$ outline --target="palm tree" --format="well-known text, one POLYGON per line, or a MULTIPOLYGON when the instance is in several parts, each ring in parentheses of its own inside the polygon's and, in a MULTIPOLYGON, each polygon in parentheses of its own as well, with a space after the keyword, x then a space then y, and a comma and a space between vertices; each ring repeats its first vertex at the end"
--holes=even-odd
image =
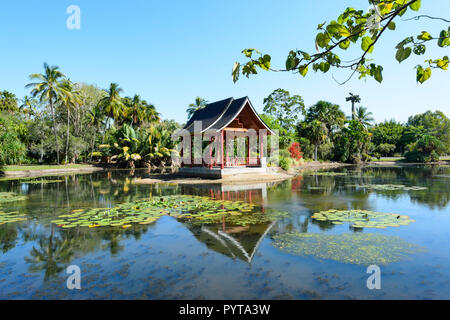
POLYGON ((30 80, 34 80, 37 82, 31 82, 24 87, 29 88, 33 88, 31 91, 31 95, 34 97, 39 96, 40 102, 47 101, 49 104, 52 116, 53 130, 56 145, 57 161, 59 165, 59 146, 57 133, 56 128, 56 124, 54 112, 54 104, 59 98, 61 93, 59 84, 61 80, 65 78, 65 75, 60 71, 58 66, 50 66, 46 63, 44 63, 44 73, 42 74, 36 73, 29 76, 30 80))
POLYGON ((31 116, 35 115, 35 106, 37 103, 36 99, 30 97, 26 95, 25 95, 21 101, 21 105, 19 106, 19 110, 25 114, 29 116, 31 116))
POLYGON ((116 83, 111 83, 109 89, 105 90, 107 94, 107 96, 100 100, 99 104, 103 109, 106 115, 114 120, 118 120, 122 114, 124 106, 123 101, 124 100, 120 97, 120 93, 124 90, 116 83))
POLYGON ((143 100, 143 113, 144 115, 143 120, 147 122, 148 123, 155 123, 160 121, 160 113, 157 112, 155 107, 153 104, 146 102, 148 101, 143 100))
POLYGON ((356 108, 356 115, 355 120, 356 120, 366 127, 370 127, 372 124, 372 123, 374 120, 372 112, 367 112, 367 108, 362 106, 356 108))
POLYGON ((91 149, 90 162, 92 162, 92 153, 94 152, 96 135, 97 131, 99 130, 101 125, 103 121, 104 114, 97 104, 93 109, 89 111, 89 116, 92 124, 94 128, 94 134, 93 136, 91 149))
POLYGON ((359 95, 355 95, 351 93, 349 93, 349 97, 346 97, 346 101, 351 101, 352 105, 352 118, 354 121, 355 117, 355 103, 360 103, 361 101, 361 99, 359 95))
POLYGON ((197 110, 202 109, 208 104, 208 101, 198 96, 197 96, 194 103, 190 104, 187 109, 188 119, 192 117, 192 116, 197 110))
POLYGON ((143 101, 139 95, 135 94, 132 98, 128 98, 128 97, 124 99, 124 104, 128 107, 124 110, 124 114, 128 119, 129 117, 131 121, 130 125, 133 126, 133 124, 139 125, 138 124, 144 119, 143 101))
POLYGON ((61 96, 61 103, 65 106, 67 113, 67 125, 66 142, 65 159, 65 163, 68 163, 69 141, 70 137, 70 110, 77 105, 81 103, 81 98, 80 100, 79 94, 74 88, 73 83, 68 79, 63 79, 60 84, 61 96))
POLYGON ((315 119, 310 122, 306 122, 306 121, 302 123, 302 130, 306 136, 311 142, 314 146, 314 161, 317 161, 317 154, 319 145, 327 139, 329 133, 327 127, 325 123, 319 120, 315 119))

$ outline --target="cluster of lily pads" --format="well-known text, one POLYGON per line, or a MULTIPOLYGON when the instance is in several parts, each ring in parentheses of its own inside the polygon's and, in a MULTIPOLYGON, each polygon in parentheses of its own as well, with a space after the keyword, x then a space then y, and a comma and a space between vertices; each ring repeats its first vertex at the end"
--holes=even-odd
POLYGON ((311 217, 316 220, 321 221, 329 221, 334 224, 342 224, 346 222, 350 223, 353 228, 376 228, 383 229, 387 227, 396 227, 409 224, 416 221, 407 216, 398 214, 377 212, 366 210, 328 210, 314 213, 311 217))
POLYGON ((28 179, 26 180, 21 180, 21 182, 29 184, 42 184, 57 183, 64 182, 64 180, 48 179, 32 179, 28 180, 28 179))
POLYGON ((0 192, 0 204, 3 203, 9 202, 22 201, 26 199, 26 196, 15 194, 17 193, 11 192, 0 192))
POLYGON ((26 218, 17 211, 13 212, 5 212, 1 210, 0 211, 0 225, 6 224, 7 223, 11 223, 23 221, 27 220, 26 218))
POLYGON ((427 188, 428 187, 418 186, 411 186, 392 184, 368 184, 364 185, 356 185, 359 187, 376 190, 383 191, 409 191, 426 190, 427 188))
POLYGON ((132 226, 132 224, 149 224, 158 220, 161 216, 166 215, 172 216, 177 218, 205 224, 222 222, 224 218, 228 222, 237 225, 243 225, 267 222, 277 218, 283 214, 271 211, 263 213, 255 209, 255 205, 241 201, 217 200, 202 196, 180 195, 173 195, 171 196, 156 197, 148 199, 119 204, 112 208, 106 208, 82 209, 74 210, 68 214, 62 215, 52 222, 64 228, 85 227, 89 227, 93 228, 106 226, 127 228, 132 226))
POLYGON ((309 172, 304 174, 304 175, 315 176, 315 175, 322 176, 345 176, 349 174, 345 172, 341 172, 325 171, 318 171, 316 172, 309 172))
POLYGON ((409 255, 423 251, 423 248, 405 241, 399 237, 368 233, 349 233, 337 235, 333 234, 305 233, 292 232, 282 234, 274 235, 272 245, 277 248, 288 253, 301 256, 311 256, 321 259, 328 259, 344 263, 363 265, 384 265, 406 259, 409 255))

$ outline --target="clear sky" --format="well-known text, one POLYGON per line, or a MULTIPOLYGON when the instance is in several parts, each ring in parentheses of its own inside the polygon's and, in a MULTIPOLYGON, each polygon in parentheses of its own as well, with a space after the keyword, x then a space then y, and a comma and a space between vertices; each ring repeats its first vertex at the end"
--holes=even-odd
MULTIPOLYGON (((249 79, 242 77, 235 85, 231 78, 232 65, 236 60, 245 61, 240 51, 245 48, 256 48, 272 55, 272 65, 282 67, 289 49, 303 49, 314 53, 314 40, 318 23, 335 19, 348 6, 360 9, 368 9, 367 0, 323 0, 319 1, 293 0, 241 0, 125 1, 81 0, 3 1, 0 11, 0 33, 2 44, 0 52, 0 90, 10 90, 20 97, 29 93, 24 87, 30 73, 42 72, 43 61, 58 66, 73 81, 93 84, 106 89, 111 82, 117 82, 124 90, 125 95, 139 94, 157 107, 164 117, 186 122, 186 107, 197 95, 211 101, 248 95, 258 111, 262 111, 264 98, 277 88, 283 88, 302 96, 307 106, 322 99, 339 104, 348 115, 350 106, 345 99, 349 92, 360 94, 363 105, 373 112, 376 121, 393 118, 405 122, 410 114, 439 109, 450 116, 448 93, 450 86, 450 71, 434 71, 432 78, 422 85, 416 84, 414 66, 429 57, 435 58, 450 54, 450 50, 429 46, 425 56, 415 56, 399 64, 395 59, 395 45, 405 37, 426 30, 434 34, 447 27, 443 22, 428 20, 397 22, 397 30, 386 34, 372 54, 375 62, 384 66, 384 80, 381 85, 371 78, 364 82, 356 78, 341 86, 332 79, 332 73, 338 80, 344 80, 348 74, 340 71, 324 74, 311 72, 307 78, 285 73, 262 73, 249 79), (70 30, 66 27, 67 7, 74 4, 81 8, 81 30, 70 30)), ((422 13, 450 19, 450 0, 422 0, 422 13)))

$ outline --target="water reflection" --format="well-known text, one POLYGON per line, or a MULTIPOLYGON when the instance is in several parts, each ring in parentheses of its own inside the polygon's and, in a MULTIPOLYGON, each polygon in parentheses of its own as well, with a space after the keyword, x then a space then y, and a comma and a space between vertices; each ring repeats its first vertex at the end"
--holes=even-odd
MULTIPOLYGON (((49 222, 58 216, 76 209, 112 207, 117 204, 158 196, 183 194, 192 195, 206 195, 213 199, 252 202, 263 212, 272 209, 288 211, 290 216, 277 218, 274 222, 233 225, 224 220, 213 224, 201 224, 169 218, 209 251, 232 261, 238 261, 251 266, 258 254, 268 254, 262 244, 276 235, 296 232, 303 233, 321 232, 344 233, 365 232, 362 228, 335 225, 327 221, 319 221, 309 218, 314 212, 335 209, 339 210, 354 209, 376 210, 377 200, 390 200, 410 206, 417 204, 431 210, 443 210, 447 208, 450 198, 450 168, 440 167, 395 167, 389 168, 369 167, 365 168, 347 168, 336 170, 347 175, 330 176, 309 174, 278 183, 243 185, 206 184, 200 185, 159 184, 145 185, 133 184, 133 178, 150 174, 145 170, 101 172, 90 174, 48 177, 47 180, 62 180, 58 182, 30 183, 22 179, 0 181, 0 192, 12 192, 27 196, 27 200, 0 204, 0 210, 26 212, 29 221, 0 225, 0 265, 18 257, 26 263, 29 272, 42 276, 44 283, 61 276, 66 267, 76 261, 94 254, 106 254, 109 262, 118 257, 121 261, 140 260, 129 252, 131 243, 143 243, 151 237, 156 236, 164 224, 159 222, 149 225, 135 225, 128 229, 105 227, 95 229, 85 228, 62 229, 49 222), (375 190, 356 187, 370 184, 401 184, 411 186, 427 186, 426 190, 409 191, 399 190, 375 190)), ((164 249, 170 250, 169 242, 172 246, 183 245, 175 233, 172 238, 165 238, 164 249)), ((170 256, 171 252, 159 250, 157 244, 152 254, 158 253, 161 257, 170 256)), ((419 223, 410 230, 421 230, 419 223)), ((274 262, 273 268, 280 270, 281 266, 274 262)), ((406 231, 402 231, 409 237, 415 237, 406 231)))

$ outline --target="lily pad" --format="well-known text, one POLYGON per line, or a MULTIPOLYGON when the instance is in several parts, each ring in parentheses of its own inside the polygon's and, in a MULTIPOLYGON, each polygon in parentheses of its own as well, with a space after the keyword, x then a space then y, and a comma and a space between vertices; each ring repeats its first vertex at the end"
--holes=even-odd
POLYGON ((311 256, 321 259, 327 259, 350 264, 365 265, 367 266, 373 264, 384 265, 406 259, 412 254, 424 251, 424 248, 405 241, 399 237, 368 233, 349 233, 337 235, 331 234, 309 233, 300 233, 292 232, 273 236, 273 246, 285 252, 296 255, 303 256, 311 256))
POLYGON ((22 201, 27 199, 27 197, 22 195, 19 195, 13 192, 0 192, 0 204, 2 203, 9 202, 22 201))
POLYGON ((319 221, 330 221, 335 224, 341 224, 347 221, 354 228, 383 228, 403 225, 407 225, 415 221, 408 216, 399 214, 377 212, 366 210, 328 210, 315 213, 310 217, 319 221))

